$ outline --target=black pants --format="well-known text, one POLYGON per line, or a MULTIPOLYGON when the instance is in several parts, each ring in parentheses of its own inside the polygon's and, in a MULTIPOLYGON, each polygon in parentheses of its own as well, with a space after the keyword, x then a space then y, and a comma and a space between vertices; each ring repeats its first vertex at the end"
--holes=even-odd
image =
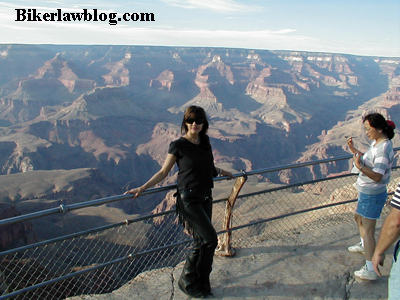
POLYGON ((209 278, 212 268, 213 259, 215 250, 218 244, 218 240, 216 232, 211 222, 212 214, 212 203, 211 190, 200 190, 198 195, 187 195, 179 192, 177 198, 178 212, 183 218, 193 235, 194 241, 193 246, 188 255, 186 261, 179 283, 179 287, 186 293, 191 296, 198 297, 207 296, 211 290, 209 278))

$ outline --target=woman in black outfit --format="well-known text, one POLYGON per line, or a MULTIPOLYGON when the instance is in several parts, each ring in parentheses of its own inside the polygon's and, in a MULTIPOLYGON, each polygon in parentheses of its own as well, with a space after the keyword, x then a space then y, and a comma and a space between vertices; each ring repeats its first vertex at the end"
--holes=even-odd
POLYGON ((182 137, 174 141, 170 145, 166 159, 161 169, 147 182, 143 186, 129 190, 125 194, 135 194, 133 199, 137 198, 142 192, 163 180, 176 162, 179 170, 178 175, 177 209, 180 220, 193 236, 194 240, 193 246, 188 256, 178 283, 180 289, 190 296, 198 298, 211 294, 211 290, 209 278, 212 268, 214 252, 218 244, 217 234, 211 222, 212 212, 212 199, 213 177, 220 175, 233 177, 231 173, 220 168, 214 166, 212 150, 207 132, 209 125, 204 109, 197 106, 189 106, 185 112, 181 127, 182 137))

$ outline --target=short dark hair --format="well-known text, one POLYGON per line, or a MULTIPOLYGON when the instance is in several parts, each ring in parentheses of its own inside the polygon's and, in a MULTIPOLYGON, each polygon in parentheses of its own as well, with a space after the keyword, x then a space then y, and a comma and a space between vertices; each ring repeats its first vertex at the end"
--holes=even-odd
POLYGON ((204 121, 202 129, 200 133, 199 132, 200 137, 205 136, 209 127, 209 122, 208 122, 205 110, 202 107, 198 106, 190 106, 186 108, 181 126, 181 133, 185 133, 189 130, 186 124, 186 120, 190 118, 197 119, 204 119, 204 121))
POLYGON ((369 121, 370 126, 374 128, 382 131, 388 138, 388 139, 392 139, 394 136, 394 129, 393 127, 388 125, 388 122, 381 114, 377 113, 371 113, 363 117, 363 124, 365 121, 369 121))

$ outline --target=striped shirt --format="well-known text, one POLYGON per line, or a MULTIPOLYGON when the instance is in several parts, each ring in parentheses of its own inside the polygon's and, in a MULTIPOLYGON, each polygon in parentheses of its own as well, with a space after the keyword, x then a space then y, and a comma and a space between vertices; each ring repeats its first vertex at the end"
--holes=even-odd
POLYGON ((392 199, 390 203, 391 203, 391 206, 396 208, 399 209, 400 209, 400 182, 396 189, 395 194, 394 194, 392 199))
POLYGON ((386 191, 386 186, 390 181, 391 170, 394 159, 394 154, 391 140, 387 140, 382 142, 381 142, 375 146, 376 141, 373 142, 368 150, 363 156, 363 161, 365 166, 372 169, 375 172, 383 175, 382 179, 378 182, 371 179, 367 176, 361 172, 360 173, 357 180, 357 190, 362 193, 370 195, 379 194, 386 191))

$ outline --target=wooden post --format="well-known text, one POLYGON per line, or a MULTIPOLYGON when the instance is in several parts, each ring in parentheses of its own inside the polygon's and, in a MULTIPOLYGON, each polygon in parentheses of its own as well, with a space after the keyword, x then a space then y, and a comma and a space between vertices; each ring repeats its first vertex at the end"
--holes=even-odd
POLYGON ((230 195, 226 204, 225 214, 224 218, 223 229, 227 231, 227 232, 220 236, 219 240, 219 244, 216 250, 216 254, 223 256, 232 257, 235 255, 235 251, 231 244, 231 233, 230 229, 232 217, 233 208, 238 195, 240 191, 247 179, 246 175, 243 176, 236 179, 231 191, 230 195))

